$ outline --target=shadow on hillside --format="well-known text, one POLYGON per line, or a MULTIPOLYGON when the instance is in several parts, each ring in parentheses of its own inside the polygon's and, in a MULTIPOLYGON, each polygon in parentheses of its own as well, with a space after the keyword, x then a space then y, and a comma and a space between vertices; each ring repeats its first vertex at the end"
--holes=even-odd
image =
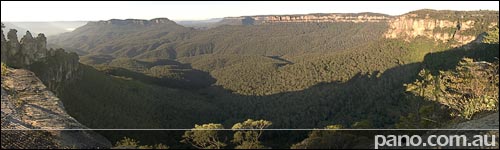
POLYGON ((178 88, 188 90, 194 90, 207 87, 215 83, 216 80, 209 73, 201 71, 202 70, 193 69, 190 64, 185 64, 171 60, 162 59, 149 62, 143 62, 145 66, 149 66, 150 70, 148 74, 119 67, 101 67, 99 70, 107 74, 127 80, 135 80, 150 84, 166 87, 173 88, 178 88))
POLYGON ((460 60, 465 57, 473 59, 477 61, 486 61, 490 62, 499 59, 499 44, 470 43, 470 44, 455 48, 445 51, 435 53, 427 54, 424 59, 425 67, 431 70, 433 74, 437 74, 439 70, 447 70, 454 69, 460 60))
MULTIPOLYGON (((223 123, 225 127, 230 127, 234 124, 248 118, 268 120, 274 122, 270 128, 283 129, 303 129, 322 128, 330 125, 339 124, 347 128, 355 128, 353 124, 367 120, 372 124, 366 128, 396 128, 392 125, 398 122, 400 117, 419 111, 406 96, 404 84, 413 82, 417 79, 419 71, 425 68, 436 73, 440 70, 453 70, 462 58, 467 57, 480 61, 492 61, 499 57, 498 44, 470 44, 464 46, 426 55, 423 62, 401 65, 387 70, 382 73, 377 71, 366 74, 359 73, 346 82, 320 83, 301 91, 281 93, 265 96, 246 96, 227 92, 223 94, 213 95, 218 98, 213 102, 227 112, 223 123)), ((287 148, 275 143, 295 143, 302 140, 305 132, 268 131, 264 138, 267 139, 266 144, 273 147, 287 148)), ((419 103, 426 103, 445 108, 441 104, 418 99, 419 103)))
MULTIPOLYGON (((498 57, 498 45, 473 44, 469 50, 464 47, 456 48, 437 53, 427 54, 423 62, 401 65, 387 70, 382 73, 377 71, 366 74, 359 73, 346 82, 320 83, 301 91, 288 92, 264 96, 248 96, 235 94, 219 86, 212 86, 208 88, 194 91, 193 94, 198 94, 205 97, 219 109, 214 111, 221 111, 222 116, 214 116, 211 123, 222 123, 226 128, 230 128, 234 124, 250 118, 255 119, 265 119, 274 123, 270 128, 279 129, 303 129, 322 128, 329 125, 339 124, 347 128, 353 128, 353 124, 366 120, 372 123, 367 128, 395 128, 391 125, 397 122, 401 116, 406 116, 408 113, 418 111, 406 98, 404 84, 414 82, 420 69, 426 68, 435 73, 441 70, 453 69, 461 58, 466 57, 488 61, 498 57)), ((125 136, 140 139, 144 144, 165 143, 173 148, 186 148, 186 145, 179 143, 184 131, 98 131, 113 141, 120 139, 125 136)), ((262 140, 266 146, 274 148, 285 148, 306 138, 309 131, 266 131, 262 140)), ((143 82, 157 82, 156 79, 149 79, 143 74, 131 72, 127 70, 119 70, 138 79, 145 78, 143 82)), ((181 129, 191 128, 196 124, 210 123, 196 120, 184 120, 192 122, 193 126, 175 126, 175 122, 171 127, 181 129)), ((214 79, 206 72, 193 69, 193 74, 210 77, 209 83, 216 83, 214 79)), ((232 137, 231 133, 225 133, 228 137, 232 137)), ((161 84, 171 84, 166 82, 161 84)), ((178 84, 187 84, 183 82, 178 84)))
MULTIPOLYGON (((386 70, 382 73, 378 71, 364 74, 358 73, 346 82, 319 83, 304 90, 298 91, 281 93, 264 96, 248 96, 230 93, 227 89, 225 93, 212 96, 219 98, 213 102, 224 110, 231 112, 239 111, 244 113, 230 113, 226 118, 237 118, 236 120, 228 119, 224 123, 228 126, 241 121, 241 118, 247 118, 264 119, 272 121, 274 124, 271 128, 316 128, 334 124, 340 124, 349 127, 353 124, 359 121, 368 120, 372 122, 373 128, 393 128, 391 125, 398 121, 400 116, 405 116, 408 112, 413 111, 408 104, 408 100, 405 100, 405 84, 414 82, 418 77, 418 73, 424 68, 436 73, 442 70, 449 70, 454 69, 460 60, 465 57, 472 58, 478 61, 494 61, 499 57, 498 44, 479 44, 475 43, 460 47, 426 55, 423 62, 402 65, 386 70)), ((225 89, 216 89, 222 91, 225 89)))
POLYGON ((137 72, 122 68, 114 68, 110 69, 103 70, 107 74, 127 80, 137 80, 149 84, 172 88, 178 88, 188 90, 194 90, 207 87, 213 84, 216 80, 207 73, 200 70, 192 69, 170 70, 180 75, 173 77, 157 77, 138 72, 137 72))

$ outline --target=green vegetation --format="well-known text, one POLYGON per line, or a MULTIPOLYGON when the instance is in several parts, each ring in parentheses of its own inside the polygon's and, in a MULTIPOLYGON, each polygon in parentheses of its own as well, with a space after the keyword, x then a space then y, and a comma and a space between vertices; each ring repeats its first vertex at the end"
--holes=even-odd
MULTIPOLYGON (((279 56, 223 54, 207 54, 181 58, 174 60, 161 60, 169 63, 158 63, 154 60, 144 60, 119 58, 96 66, 99 71, 87 66, 83 66, 83 78, 67 87, 79 87, 77 88, 67 88, 60 92, 66 108, 70 114, 90 127, 109 128, 188 128, 204 122, 220 122, 225 126, 233 125, 243 118, 264 118, 273 122, 272 128, 312 128, 337 124, 350 128, 363 127, 379 128, 408 127, 414 128, 435 127, 440 125, 432 122, 443 116, 430 117, 442 111, 430 111, 435 108, 440 110, 439 106, 430 107, 419 98, 410 98, 404 93, 405 88, 402 84, 412 82, 423 67, 428 67, 433 72, 450 69, 458 63, 459 58, 466 56, 486 60, 498 55, 495 45, 473 45, 477 50, 450 49, 450 44, 437 44, 431 40, 423 38, 417 38, 410 42, 399 40, 377 39, 346 49, 329 53, 317 53, 313 52, 299 55, 294 54, 279 56), (158 84, 157 80, 143 80, 155 76, 168 79, 185 79, 186 73, 179 76, 168 76, 176 69, 185 69, 200 70, 216 80, 214 86, 206 86, 199 88, 173 89, 172 83, 158 84), (125 80, 108 76, 109 75, 130 78, 134 80, 125 80), (418 102, 423 104, 416 110, 413 104, 418 102), (409 116, 406 122, 403 116, 409 116), (100 87, 97 92, 94 87, 100 87), (185 108, 175 106, 190 106, 185 108), (109 115, 95 115, 96 113, 109 115)), ((302 135, 270 132, 268 136, 295 137, 295 141, 288 141, 288 146, 276 144, 261 143, 256 146, 268 145, 272 147, 286 148, 300 140, 302 135)), ((181 141, 182 133, 169 134, 169 141, 181 141)), ((122 137, 125 135, 104 133, 108 137, 122 137)), ((245 147, 256 145, 241 142, 236 144, 245 147)), ((273 141, 279 144, 283 139, 278 138, 273 141)), ((143 139, 157 139, 152 137, 143 139)), ((168 142, 172 146, 177 146, 168 142)))
POLYGON ((2 61, 1 66, 1 75, 2 77, 8 74, 8 70, 6 64, 5 65, 2 61))
POLYGON ((193 30, 176 24, 172 21, 169 23, 150 25, 131 23, 110 24, 104 23, 90 23, 71 32, 58 35, 56 37, 49 39, 49 42, 63 48, 78 51, 82 51, 91 54, 98 53, 123 57, 133 57, 141 54, 148 55, 145 53, 153 54, 160 58, 174 58, 176 53, 169 53, 169 46, 173 44, 174 41, 182 40, 188 37, 188 33, 193 30))
POLYGON ((418 80, 411 84, 406 85, 407 91, 431 101, 435 101, 448 107, 453 110, 451 116, 459 116, 470 120, 476 113, 484 111, 498 111, 498 66, 498 62, 493 64, 485 62, 475 62, 471 59, 465 58, 458 65, 454 71, 441 71, 438 76, 432 76, 428 71, 424 70, 419 74, 422 80, 418 80))
POLYGON ((483 41, 482 41, 483 43, 492 44, 498 44, 499 42, 499 29, 497 25, 496 27, 495 27, 491 30, 488 31, 484 37, 483 41))
POLYGON ((148 145, 139 145, 140 142, 134 139, 129 138, 125 137, 123 139, 117 142, 113 148, 114 149, 169 149, 169 147, 163 144, 157 144, 152 146, 148 145))
POLYGON ((249 119, 245 121, 244 122, 235 124, 232 128, 233 130, 237 130, 234 135, 233 138, 232 142, 238 145, 234 148, 237 149, 263 149, 267 147, 263 146, 259 140, 259 139, 262 135, 263 131, 261 130, 268 127, 273 124, 269 121, 263 120, 255 120, 249 119))
MULTIPOLYGON (((269 121, 263 120, 255 120, 249 119, 241 123, 237 123, 233 125, 232 129, 235 132, 233 138, 232 143, 236 144, 235 149, 262 149, 266 148, 259 140, 263 133, 263 129, 268 127, 273 124, 269 121)), ((228 145, 219 139, 220 133, 219 129, 224 129, 223 124, 217 124, 209 123, 211 124, 196 125, 192 130, 184 132, 182 143, 186 143, 190 144, 194 147, 200 149, 221 149, 228 145)))
POLYGON ((382 71, 388 68, 423 60, 424 55, 430 51, 421 49, 434 49, 434 51, 439 51, 445 47, 434 46, 433 42, 425 39, 420 39, 415 42, 408 44, 402 41, 392 40, 385 40, 375 41, 366 44, 366 46, 356 48, 333 54, 313 53, 296 56, 274 57, 257 56, 221 55, 205 55, 178 59, 184 63, 190 63, 194 68, 209 72, 217 79, 217 84, 233 91, 239 94, 248 95, 267 95, 290 91, 302 90, 319 83, 324 82, 345 81, 351 78, 359 72, 367 73, 377 71, 382 71))
POLYGON ((219 140, 218 130, 216 129, 224 129, 224 127, 220 124, 214 124, 210 123, 212 124, 195 125, 195 129, 194 127, 192 131, 186 131, 182 137, 184 138, 181 142, 190 144, 196 148, 201 149, 221 149, 227 145, 223 142, 224 141, 219 140))
POLYGON ((406 14, 417 14, 416 18, 426 18, 426 16, 433 19, 446 20, 454 20, 458 19, 467 20, 481 20, 479 19, 488 20, 492 20, 497 19, 498 21, 498 11, 480 10, 482 11, 464 11, 444 10, 420 9, 422 10, 420 10, 412 11, 406 14))
POLYGON ((310 132, 309 137, 300 142, 291 146, 291 149, 339 149, 352 148, 355 144, 359 144, 359 140, 356 140, 357 136, 350 134, 342 133, 342 131, 334 130, 336 129, 340 129, 344 128, 340 125, 331 125, 324 128, 325 129, 330 129, 328 130, 318 130, 310 132))
MULTIPOLYGON (((262 132, 262 128, 314 128, 326 126, 330 129, 345 128, 438 128, 455 118, 447 115, 451 112, 463 116, 470 116, 484 110, 497 111, 498 97, 494 105, 493 88, 486 86, 470 87, 470 83, 481 85, 493 85, 489 78, 475 79, 492 74, 481 71, 481 67, 462 64, 465 69, 455 69, 462 58, 467 57, 483 64, 491 64, 498 55, 498 29, 487 34, 484 43, 475 43, 454 49, 451 43, 437 43, 430 39, 418 37, 408 41, 381 38, 387 27, 386 23, 291 23, 248 26, 222 26, 207 30, 194 30, 171 24, 157 26, 98 24, 90 24, 71 33, 64 34, 55 39, 55 43, 90 53, 79 60, 86 65, 72 66, 80 68, 74 74, 73 80, 55 84, 52 78, 63 77, 68 73, 58 73, 58 69, 68 67, 63 61, 74 60, 76 56, 60 54, 44 63, 35 64, 30 68, 61 98, 69 114, 90 128, 172 128, 183 129, 195 127, 187 132, 156 132, 145 135, 146 133, 98 131, 113 141, 124 136, 133 137, 149 144, 156 143, 166 143, 174 148, 269 148, 352 148, 355 144, 346 141, 365 141, 368 133, 349 133, 331 130, 326 132, 312 131, 307 138, 307 132, 262 132), (232 125, 235 130, 230 144, 225 142, 230 133, 214 130, 196 130, 201 129, 219 129, 232 125), (266 120, 249 120, 239 123, 242 118, 261 118, 266 120), (202 124, 215 121, 221 124, 202 124), (468 82, 455 82, 464 79, 468 82)), ((137 141, 129 139, 120 143, 138 148, 137 141)), ((485 32, 480 26, 477 34, 485 32)))
POLYGON ((413 103, 412 106, 415 106, 410 113, 406 116, 401 116, 399 120, 395 125, 395 128, 402 129, 425 129, 438 128, 443 126, 450 122, 450 118, 449 113, 446 109, 443 109, 437 104, 421 102, 419 98, 411 96, 409 96, 408 100, 413 103))
POLYGON ((199 122, 205 122, 214 119, 214 116, 218 116, 217 107, 210 103, 203 97, 187 91, 162 87, 147 84, 133 80, 129 81, 116 78, 109 76, 90 67, 82 65, 81 69, 82 73, 82 78, 63 86, 73 88, 63 88, 58 91, 58 96, 62 99, 69 114, 73 116, 86 125, 91 128, 179 128, 186 127, 199 122), (180 105, 184 107, 177 107, 180 105))
POLYGON ((115 59, 108 63, 94 65, 99 71, 104 72, 109 75, 127 79, 131 79, 140 81, 145 83, 157 85, 166 87, 188 89, 195 89, 202 88, 210 86, 215 80, 207 73, 191 68, 191 66, 187 64, 183 64, 175 61, 163 59, 158 59, 138 60, 126 58, 118 58, 120 59, 115 59))
MULTIPOLYGON (((300 23, 296 24, 278 24, 251 26, 223 26, 207 30, 194 30, 177 25, 169 24, 154 26, 143 26, 132 24, 128 26, 104 25, 95 24, 84 26, 72 32, 60 35, 53 38, 50 42, 55 44, 60 45, 64 48, 69 47, 89 52, 89 56, 110 56, 114 58, 119 58, 123 57, 140 59, 153 58, 166 59, 171 59, 208 54, 227 54, 250 55, 280 56, 293 54, 298 55, 311 52, 326 53, 341 51, 381 37, 380 35, 385 31, 387 25, 383 23, 366 23, 362 24, 352 23, 300 23)), ((87 57, 85 62, 103 62, 102 57, 87 57)))

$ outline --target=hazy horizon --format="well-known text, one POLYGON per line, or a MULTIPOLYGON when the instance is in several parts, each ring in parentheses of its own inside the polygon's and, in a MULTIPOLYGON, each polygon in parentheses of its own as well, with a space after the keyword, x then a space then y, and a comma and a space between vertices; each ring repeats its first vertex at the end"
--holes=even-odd
POLYGON ((339 2, 278 2, 274 1, 262 2, 227 2, 223 1, 209 2, 151 2, 149 1, 143 2, 40 2, 33 2, 1 1, 1 14, 2 22, 54 22, 77 21, 94 21, 114 19, 143 19, 147 20, 155 18, 168 18, 175 21, 188 21, 205 20, 217 18, 243 16, 266 15, 309 14, 314 13, 355 13, 368 12, 379 13, 396 16, 412 11, 422 9, 449 10, 469 11, 476 10, 491 10, 498 11, 498 1, 491 1, 445 2, 441 1, 435 2, 347 2, 343 1, 339 2), (33 10, 31 11, 17 11, 19 10, 33 10), (353 7, 344 7, 346 6, 355 6, 353 7))

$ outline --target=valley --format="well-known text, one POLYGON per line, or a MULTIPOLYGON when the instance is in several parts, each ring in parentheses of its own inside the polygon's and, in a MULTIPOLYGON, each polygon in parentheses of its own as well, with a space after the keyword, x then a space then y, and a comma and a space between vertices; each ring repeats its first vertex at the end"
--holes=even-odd
MULTIPOLYGON (((2 63, 13 68, 23 68, 31 71, 63 102, 65 111, 80 123, 91 129, 191 129, 196 125, 216 123, 228 128, 247 119, 264 120, 272 122, 268 129, 314 129, 340 126, 347 129, 438 128, 457 122, 464 122, 463 118, 449 116, 447 104, 428 100, 425 95, 412 95, 408 90, 408 85, 419 79, 421 70, 429 70, 431 76, 437 76, 444 72, 457 71, 457 67, 464 58, 470 58, 477 62, 486 62, 498 66, 498 11, 442 11, 423 9, 396 16, 374 13, 278 15, 227 17, 201 28, 186 27, 166 18, 146 20, 135 19, 98 21, 90 22, 72 31, 46 37, 42 33, 34 38, 29 32, 19 40, 16 31, 10 30, 5 36, 2 28, 2 63), (441 123, 412 118, 415 113, 432 116, 426 119, 437 120, 441 123), (421 111, 427 107, 436 110, 425 114, 421 111)), ((125 137, 137 139, 148 145, 163 143, 172 148, 194 148, 182 142, 184 131, 159 131, 154 133, 147 131, 104 131, 95 131, 114 143, 125 137)), ((315 132, 265 131, 262 137, 262 145, 274 148, 301 148, 315 132)), ((366 148, 371 142, 364 133, 342 134, 342 138, 353 138, 363 143, 349 147, 366 148)), ((2 71, 2 102, 4 80, 2 71)), ((222 130, 221 135, 233 134, 222 130)), ((498 108, 498 95, 494 105, 498 108)), ((499 112, 495 109, 486 113, 499 112)))

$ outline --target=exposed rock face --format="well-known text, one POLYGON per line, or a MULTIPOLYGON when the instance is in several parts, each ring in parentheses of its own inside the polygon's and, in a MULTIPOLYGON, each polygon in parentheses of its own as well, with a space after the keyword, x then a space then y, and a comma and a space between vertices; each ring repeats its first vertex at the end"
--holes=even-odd
MULTIPOLYGON (((46 44, 47 46, 46 38, 43 34, 39 34, 35 39, 28 30, 26 33, 26 35, 22 37, 20 43, 17 38, 17 32, 15 29, 11 29, 7 35, 8 41, 2 38, 2 43, 7 43, 7 45, 2 45, 2 61, 10 66, 19 67, 25 67, 34 63, 35 62, 43 60, 47 57, 48 49, 47 51, 46 44)), ((3 38, 3 33, 2 36, 3 38)))
MULTIPOLYGON (((2 129, 88 129, 66 113, 61 101, 49 90, 56 91, 64 84, 76 79, 80 76, 78 56, 74 53, 66 53, 63 49, 53 50, 47 50, 47 39, 42 33, 34 38, 29 31, 22 37, 20 43, 17 38, 17 30, 10 30, 7 36, 8 40, 5 39, 2 29, 2 57, 1 61, 10 66, 29 69, 34 72, 23 70, 16 70, 10 69, 8 76, 2 76, 2 129), (45 86, 42 81, 49 86, 45 86), (34 73, 41 79, 37 78, 34 73)), ((48 131, 44 130, 38 131, 12 131, 2 131, 2 148, 10 149, 23 148, 34 148, 38 149, 55 148, 108 148, 112 145, 105 138, 91 131, 48 131)))
POLYGON ((43 58, 47 57, 47 39, 44 34, 38 34, 38 35, 35 40, 36 45, 37 47, 35 48, 41 52, 39 52, 35 53, 34 57, 35 61, 38 61, 42 59, 43 58))
POLYGON ((32 71, 36 73, 36 74, 51 91, 57 91, 63 84, 71 82, 80 78, 81 73, 80 69, 79 56, 75 53, 67 53, 62 49, 58 49, 56 50, 52 50, 48 52, 48 56, 45 61, 38 61, 33 63, 29 66, 27 68, 32 71))
POLYGON ((257 20, 261 20, 265 23, 287 22, 352 22, 356 23, 365 22, 386 22, 390 17, 385 15, 377 14, 327 14, 325 15, 310 15, 288 16, 268 16, 256 17, 253 19, 257 20))
MULTIPOLYGON (((6 45, 7 47, 7 40, 6 40, 2 29, 1 31, 1 44, 0 55, 2 62, 7 60, 7 53, 6 49, 7 51, 6 45)), ((3 28, 3 23, 2 26, 3 28)))
POLYGON ((8 55, 6 56, 14 56, 20 51, 21 47, 17 37, 17 30, 13 29, 11 29, 8 33, 7 37, 8 39, 7 45, 7 49, 5 49, 5 50, 8 55), (10 49, 15 49, 12 51, 10 51, 10 49))
POLYGON ((410 16, 406 15, 404 16, 400 16, 395 19, 391 20, 389 24, 390 28, 385 35, 386 38, 400 38, 402 37, 408 40, 414 38, 418 36, 422 36, 433 39, 437 41, 446 42, 451 39, 455 39, 458 43, 464 44, 468 43, 474 40, 477 36, 473 36, 461 35, 459 32, 472 28, 475 22, 471 20, 463 22, 444 20, 438 20, 429 18, 427 19, 421 19, 413 18, 410 16), (435 29, 447 29, 456 30, 457 32, 435 32, 435 29), (457 29, 461 26, 460 30, 457 29))
POLYGON ((33 63, 41 60, 46 57, 47 57, 47 40, 43 34, 39 34, 38 37, 34 38, 33 37, 29 31, 28 30, 22 39, 21 37, 21 51, 24 56, 23 59, 23 64, 25 65, 29 65, 33 63))
POLYGON ((74 53, 66 53, 63 49, 51 50, 46 49, 47 43, 47 39, 43 34, 39 34, 35 39, 28 30, 19 43, 17 40, 16 30, 10 30, 8 34, 8 41, 3 38, 2 39, 2 57, 1 61, 5 63, 9 66, 20 68, 26 68, 36 73, 39 78, 48 86, 50 90, 55 91, 59 88, 62 82, 71 82, 79 77, 79 57, 74 53), (7 45, 4 45, 4 40, 7 45))
POLYGON ((419 36, 429 38, 439 42, 446 42, 453 41, 457 43, 457 46, 473 42, 477 37, 481 33, 488 28, 498 26, 498 12, 490 11, 448 11, 426 10, 419 10, 398 16, 391 16, 382 14, 372 13, 344 14, 335 13, 329 14, 316 14, 294 15, 277 15, 255 16, 227 17, 218 23, 218 25, 257 25, 275 23, 324 23, 347 22, 359 23, 374 22, 388 22, 389 28, 384 35, 385 38, 393 38, 404 39, 408 41, 419 36))
POLYGON ((420 36, 425 37, 441 42, 456 41, 460 45, 466 44, 474 41, 478 35, 486 31, 477 31, 477 29, 483 29, 487 26, 490 28, 496 25, 499 19, 485 20, 479 18, 487 18, 483 16, 478 14, 472 14, 473 17, 464 18, 464 15, 460 16, 450 17, 443 19, 439 19, 430 17, 431 13, 441 13, 438 11, 432 11, 426 14, 418 13, 411 13, 399 16, 394 18, 389 21, 389 27, 388 31, 383 35, 387 38, 402 38, 408 41, 416 37, 420 36))
POLYGON ((8 69, 8 75, 2 76, 1 101, 2 141, 2 148, 27 148, 38 148, 46 146, 53 148, 108 148, 112 145, 105 138, 91 131, 62 131, 58 130, 38 131, 5 131, 5 129, 88 129, 66 113, 63 106, 62 102, 36 77, 34 73, 27 70, 19 69, 8 69), (22 138, 24 134, 35 138, 42 138, 38 141, 43 140, 41 143, 30 143, 30 141, 16 141, 16 138, 22 138))
POLYGON ((296 15, 276 15, 268 16, 270 15, 262 16, 255 16, 233 17, 228 17, 224 18, 222 22, 229 24, 236 24, 240 23, 246 25, 256 24, 277 23, 308 23, 331 22, 352 22, 356 23, 369 22, 387 22, 391 17, 387 15, 382 14, 370 13, 348 14, 330 13, 332 14, 318 14, 296 15))

